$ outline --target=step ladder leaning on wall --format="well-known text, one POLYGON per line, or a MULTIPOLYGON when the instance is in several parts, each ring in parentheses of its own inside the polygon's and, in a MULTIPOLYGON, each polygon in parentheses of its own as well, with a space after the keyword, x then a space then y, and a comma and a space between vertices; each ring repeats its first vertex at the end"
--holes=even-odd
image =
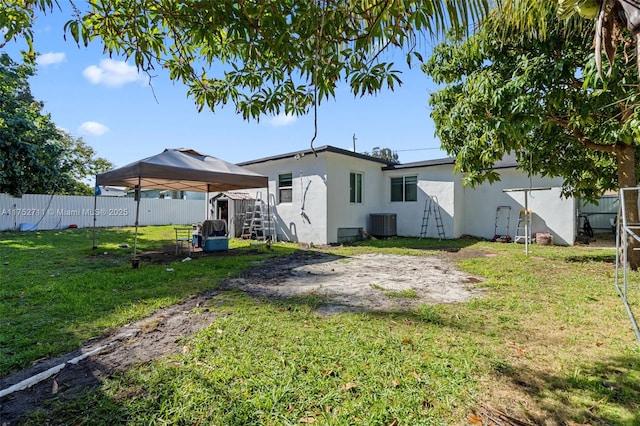
POLYGON ((247 239, 265 240, 276 241, 275 224, 273 214, 262 198, 261 192, 257 192, 255 201, 244 214, 244 221, 242 231, 242 238, 247 239))
POLYGON ((436 196, 427 196, 424 207, 423 217, 420 235, 420 238, 426 238, 427 236, 428 226, 430 217, 432 213, 436 224, 437 232, 439 240, 445 238, 445 234, 441 214, 440 207, 436 196))
POLYGON ((531 243, 532 226, 532 213, 531 209, 526 210, 522 208, 519 212, 519 217, 518 219, 516 233, 514 241, 517 243, 525 243, 523 242, 531 243))
POLYGON ((497 242, 503 242, 507 243, 511 242, 511 238, 509 230, 510 224, 511 206, 499 206, 496 208, 496 212, 494 228, 494 236, 492 241, 497 242))

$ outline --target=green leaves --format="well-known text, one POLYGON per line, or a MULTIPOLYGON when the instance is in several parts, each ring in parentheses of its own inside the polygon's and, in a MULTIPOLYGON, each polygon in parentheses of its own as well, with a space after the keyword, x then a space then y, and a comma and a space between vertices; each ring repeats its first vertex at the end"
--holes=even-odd
POLYGON ((547 39, 523 38, 512 28, 513 36, 500 40, 496 37, 498 18, 494 17, 469 39, 461 40, 454 36, 434 50, 434 55, 423 67, 424 71, 445 87, 431 96, 432 116, 436 124, 436 133, 448 153, 456 157, 456 170, 465 174, 465 183, 473 185, 497 179, 491 168, 507 154, 518 157, 519 167, 528 173, 563 177, 565 194, 581 195, 587 198, 599 196, 604 190, 618 188, 615 151, 622 145, 639 143, 633 129, 629 106, 634 105, 638 96, 637 76, 632 65, 617 64, 613 75, 600 87, 592 87, 598 82, 590 44, 584 44, 584 33, 565 33, 556 18, 549 15, 547 39))
MULTIPOLYGON (((392 48, 405 49, 409 63, 414 59, 423 60, 416 48, 421 38, 442 34, 449 26, 465 30, 473 20, 487 13, 490 0, 453 0, 429 1, 403 0, 388 2, 353 0, 342 1, 268 0, 257 2, 222 0, 213 2, 164 0, 97 0, 88 3, 88 12, 78 14, 63 27, 66 34, 80 45, 99 42, 107 55, 121 55, 134 62, 140 70, 148 72, 157 67, 166 68, 172 80, 184 82, 199 109, 215 109, 230 103, 247 119, 257 119, 262 115, 284 111, 303 115, 317 104, 335 96, 337 86, 342 82, 349 84, 355 96, 374 95, 385 89, 393 89, 402 83, 396 64, 382 60, 382 54, 392 48)), ((11 8, 13 22, 6 18, 10 38, 22 31, 29 39, 33 10, 51 7, 52 1, 42 0, 11 8)))
POLYGON ((33 99, 28 84, 28 78, 34 74, 33 60, 25 58, 25 64, 18 64, 11 60, 7 54, 1 54, 0 59, 0 147, 0 162, 3 166, 0 178, 0 192, 18 195, 35 190, 46 193, 45 188, 50 188, 59 174, 59 169, 56 163, 57 148, 53 142, 59 134, 49 117, 41 113, 42 105, 33 99))
POLYGON ((17 196, 27 193, 92 193, 86 185, 82 186, 81 181, 86 177, 113 167, 104 159, 96 158, 93 150, 82 142, 59 130, 48 115, 42 112, 43 104, 33 99, 27 79, 34 74, 34 60, 27 55, 23 64, 18 64, 5 54, 1 54, 0 62, 0 193, 7 193, 17 196))
POLYGON ((583 13, 593 10, 595 5, 596 15, 599 8, 599 0, 558 0, 558 7, 557 14, 560 19, 568 19, 576 13, 583 9, 583 13))
POLYGON ((4 0, 1 4, 2 13, 0 13, 0 28, 3 34, 3 40, 0 44, 0 49, 9 41, 15 38, 22 37, 26 40, 29 47, 29 55, 34 56, 32 41, 33 41, 33 34, 32 27, 34 19, 34 9, 37 8, 43 11, 48 12, 52 11, 57 2, 53 0, 8 1, 4 0))
MULTIPOLYGON (((74 8, 74 17, 64 25, 64 32, 78 44, 101 43, 105 54, 122 56, 134 62, 140 71, 150 72, 158 66, 167 69, 172 80, 184 83, 199 109, 215 109, 232 102, 245 119, 258 119, 261 115, 281 112, 304 114, 316 105, 335 96, 337 86, 342 82, 349 84, 354 95, 374 95, 385 89, 393 89, 402 83, 399 71, 393 63, 382 60, 383 54, 391 49, 404 49, 409 66, 415 58, 422 63, 422 54, 416 50, 422 38, 441 35, 449 28, 455 28, 457 34, 463 34, 473 21, 488 13, 490 0, 400 0, 396 1, 328 0, 265 0, 258 2, 227 0, 204 2, 197 0, 95 0, 88 3, 86 13, 74 8)), ((0 20, 0 28, 6 27, 5 41, 20 35, 31 41, 31 27, 35 9, 48 11, 53 9, 53 0, 12 3, 0 20)))
POLYGON ((402 82, 399 77, 400 72, 393 69, 394 63, 386 64, 382 63, 373 66, 370 68, 358 71, 351 75, 350 81, 350 85, 354 94, 362 96, 374 94, 380 91, 385 84, 392 91, 396 84, 401 86, 402 82))

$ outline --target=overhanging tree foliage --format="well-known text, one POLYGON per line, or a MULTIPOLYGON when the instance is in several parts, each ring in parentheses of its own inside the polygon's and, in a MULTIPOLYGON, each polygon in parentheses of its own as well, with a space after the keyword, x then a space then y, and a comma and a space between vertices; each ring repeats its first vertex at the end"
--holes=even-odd
MULTIPOLYGON (((564 194, 594 199, 606 190, 636 186, 637 145, 640 141, 640 109, 635 107, 640 99, 636 64, 627 60, 622 52, 617 53, 611 74, 600 80, 590 44, 588 31, 569 31, 565 25, 573 25, 559 20, 554 13, 548 13, 546 38, 522 37, 521 33, 502 39, 496 36, 496 31, 503 33, 509 26, 496 15, 490 19, 469 39, 453 39, 438 46, 423 70, 445 87, 431 96, 432 114, 442 146, 450 154, 456 156, 456 169, 466 173, 467 183, 476 184, 486 180, 493 181, 499 177, 490 167, 510 151, 516 154, 521 167, 532 173, 564 177, 564 194)), ((627 220, 638 221, 636 210, 627 220)), ((634 268, 640 264, 640 259, 635 259, 634 268)))
MULTIPOLYGON (((231 102, 244 118, 258 118, 263 114, 291 113, 304 114, 324 99, 334 97, 337 84, 347 82, 355 95, 375 94, 384 88, 392 89, 401 83, 398 67, 384 58, 390 48, 404 48, 408 61, 421 60, 419 49, 423 38, 442 33, 447 27, 468 28, 473 20, 487 12, 491 0, 393 0, 265 0, 261 1, 215 0, 160 1, 156 0, 99 0, 86 3, 84 11, 74 5, 75 17, 66 24, 66 33, 81 44, 102 43, 105 53, 125 56, 150 75, 159 67, 168 69, 170 78, 185 84, 199 108, 215 109, 231 102)), ((49 13, 56 10, 55 0, 32 0, 14 3, 6 15, 0 16, 0 27, 7 28, 5 40, 23 35, 30 42, 33 36, 31 25, 35 8, 49 13)))
POLYGON ((640 2, 636 0, 496 0, 503 13, 503 20, 507 28, 514 27, 520 34, 541 39, 546 37, 548 25, 547 15, 549 11, 557 11, 558 16, 562 19, 566 19, 576 15, 594 23, 589 32, 593 38, 596 66, 598 74, 602 74, 602 51, 613 67, 618 44, 622 44, 625 48, 632 47, 635 51, 637 72, 640 73, 640 2))
POLYGON ((92 189, 81 180, 112 167, 111 163, 95 156, 95 151, 80 139, 76 139, 57 128, 49 115, 42 112, 43 104, 33 99, 27 79, 34 74, 34 62, 28 58, 23 64, 16 63, 6 54, 0 54, 0 193, 7 193, 17 196, 28 193, 92 194, 92 189))
POLYGON ((564 177, 564 193, 594 199, 609 189, 636 185, 635 173, 618 176, 617 170, 625 170, 634 165, 635 142, 638 138, 638 117, 632 107, 638 96, 637 86, 638 78, 634 67, 626 64, 620 54, 614 72, 601 87, 589 88, 596 82, 593 56, 585 33, 569 32, 553 14, 549 14, 548 31, 545 39, 514 37, 503 42, 496 38, 496 25, 485 25, 469 39, 444 43, 437 47, 424 69, 437 83, 444 83, 445 87, 431 96, 432 114, 442 146, 450 154, 456 156, 456 169, 467 173, 467 183, 475 184, 487 179, 492 182, 498 176, 490 167, 507 153, 515 152, 522 167, 533 173, 564 177))

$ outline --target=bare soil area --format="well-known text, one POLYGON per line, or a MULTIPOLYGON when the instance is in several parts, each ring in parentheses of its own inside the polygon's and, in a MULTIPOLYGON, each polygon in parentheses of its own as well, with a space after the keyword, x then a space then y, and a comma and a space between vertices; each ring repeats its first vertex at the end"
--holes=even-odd
MULTIPOLYGON (((424 303, 431 304, 464 302, 483 294, 480 280, 457 270, 450 261, 454 253, 425 257, 372 254, 344 257, 313 251, 301 251, 291 255, 261 262, 238 278, 225 281, 221 289, 200 294, 181 303, 158 311, 148 318, 115 330, 100 338, 91 341, 72 353, 36 364, 31 368, 0 379, 0 425, 7 426, 18 424, 19 419, 53 398, 72 398, 93 386, 98 386, 104 379, 113 374, 181 350, 183 339, 211 324, 218 315, 208 302, 213 296, 226 289, 238 289, 255 297, 286 298, 297 296, 317 296, 322 301, 318 311, 328 314, 345 311, 399 311, 413 309, 424 303)), ((192 264, 197 268, 197 257, 192 264)))
POLYGON ((328 313, 343 311, 382 311, 387 312, 402 311, 415 308, 422 304, 430 304, 464 302, 480 295, 483 291, 476 286, 479 280, 459 271, 449 262, 440 257, 424 257, 378 254, 366 254, 350 257, 345 257, 309 252, 308 254, 276 259, 269 265, 248 271, 244 277, 225 281, 225 286, 236 288, 254 295, 281 298, 309 295, 319 296, 322 301, 319 311, 328 313))

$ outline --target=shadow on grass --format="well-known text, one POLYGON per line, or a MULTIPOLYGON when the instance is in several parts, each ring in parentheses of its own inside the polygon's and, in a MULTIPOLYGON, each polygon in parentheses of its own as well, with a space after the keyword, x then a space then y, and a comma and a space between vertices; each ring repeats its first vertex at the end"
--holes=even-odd
MULTIPOLYGON (((104 379, 108 376, 117 383, 120 374, 100 361, 101 357, 112 358, 116 356, 109 351, 96 357, 92 357, 77 364, 70 364, 54 376, 37 385, 31 390, 20 392, 10 399, 4 399, 0 405, 0 417, 10 425, 16 424, 29 425, 54 424, 78 424, 88 421, 92 424, 124 424, 141 420, 138 416, 142 416, 142 421, 151 421, 146 416, 155 416, 153 410, 146 413, 138 413, 127 403, 131 399, 142 401, 150 396, 152 400, 167 397, 155 394, 156 389, 148 384, 122 386, 115 395, 102 388, 104 379)), ((282 300, 262 299, 251 303, 272 305, 276 311, 292 311, 299 310, 305 313, 316 308, 322 304, 322 299, 313 295, 305 295, 282 300)), ((247 418, 237 419, 242 417, 243 409, 231 400, 228 409, 220 411, 211 410, 217 416, 229 416, 235 420, 227 424, 254 424, 250 421, 256 414, 252 411, 246 412, 247 418)), ((436 313, 421 312, 415 317, 427 322, 440 323, 436 313)), ((200 383, 190 380, 190 386, 201 386, 204 391, 212 391, 211 379, 207 378, 205 383, 200 383)), ((221 294, 222 298, 247 297, 239 292, 232 290, 225 294, 221 294)), ((162 379, 170 383, 174 380, 172 376, 162 375, 162 379)), ((398 317, 393 314, 385 314, 391 319, 398 317)), ((169 399, 162 404, 172 404, 169 399)), ((79 355, 75 353, 64 358, 69 359, 71 355, 79 355)), ((122 349, 126 353, 125 343, 122 349)), ((223 386, 221 393, 227 389, 223 386)), ((244 404, 250 408, 252 404, 244 404)), ((142 365, 148 365, 145 360, 142 365)), ((397 315, 408 314, 403 312, 397 315)))
POLYGON ((484 240, 468 237, 452 239, 419 238, 409 237, 389 237, 391 238, 378 239, 374 240, 370 239, 353 242, 347 246, 379 248, 396 248, 439 251, 455 252, 484 240))
POLYGON ((615 253, 603 253, 601 254, 594 254, 575 256, 571 256, 566 258, 566 262, 577 263, 583 263, 594 262, 609 263, 615 265, 616 257, 615 253))
MULTIPOLYGON (((526 414, 516 413, 516 417, 510 417, 502 413, 503 417, 514 419, 514 423, 505 422, 497 424, 558 425, 598 424, 614 426, 631 426, 640 424, 640 357, 631 356, 616 356, 612 353, 609 357, 603 357, 597 362, 580 364, 572 370, 554 374, 543 364, 538 369, 520 365, 515 366, 505 359, 495 359, 488 361, 493 374, 506 380, 527 395, 536 404, 525 409, 526 414)), ((449 335, 464 336, 474 336, 469 345, 482 345, 491 338, 485 338, 485 331, 482 324, 469 317, 460 317, 453 315, 442 304, 432 306, 422 306, 413 312, 375 312, 368 315, 394 321, 414 321, 449 331, 449 335)), ((479 407, 478 412, 483 413, 494 409, 490 407, 479 407)), ((492 425, 491 418, 484 418, 492 425)))
POLYGON ((495 373, 505 378, 540 402, 544 414, 540 417, 532 419, 537 424, 574 424, 575 420, 581 424, 632 425, 640 424, 640 383, 638 379, 640 368, 640 359, 633 357, 612 357, 602 362, 582 366, 569 374, 555 375, 541 369, 535 370, 521 366, 514 368, 507 363, 497 363, 493 365, 495 373), (634 413, 632 419, 623 420, 611 412, 611 407, 617 407, 629 413, 634 413), (608 407, 607 411, 597 409, 604 406, 608 407), (569 407, 574 408, 570 412, 569 407))

